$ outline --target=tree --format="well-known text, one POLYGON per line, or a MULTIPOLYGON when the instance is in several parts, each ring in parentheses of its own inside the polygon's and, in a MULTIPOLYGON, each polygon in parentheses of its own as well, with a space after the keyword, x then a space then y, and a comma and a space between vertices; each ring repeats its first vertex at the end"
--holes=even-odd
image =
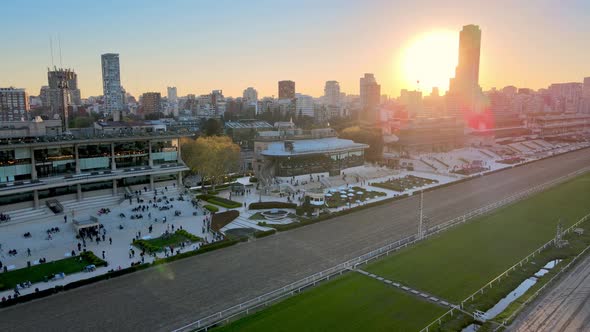
POLYGON ((350 139, 358 143, 368 144, 369 148, 365 152, 365 156, 366 160, 371 161, 378 161, 382 160, 383 144, 384 146, 382 135, 380 131, 373 131, 356 126, 352 126, 344 129, 341 131, 340 136, 342 138, 350 139))
POLYGON ((200 137, 195 140, 189 138, 181 140, 181 151, 183 159, 193 172, 201 176, 203 185, 208 180, 214 189, 216 185, 222 182, 225 175, 239 170, 240 150, 239 146, 231 141, 230 137, 224 136, 211 136, 207 137, 200 137))
POLYGON ((217 120, 212 118, 207 119, 204 123, 202 123, 201 129, 207 137, 208 136, 213 136, 222 134, 222 127, 220 121, 217 120))

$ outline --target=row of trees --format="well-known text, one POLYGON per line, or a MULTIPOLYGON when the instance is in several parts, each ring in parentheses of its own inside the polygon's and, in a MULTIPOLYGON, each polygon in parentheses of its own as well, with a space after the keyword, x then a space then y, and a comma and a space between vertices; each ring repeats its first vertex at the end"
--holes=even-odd
POLYGON ((192 172, 200 175, 203 183, 210 182, 213 188, 222 182, 227 174, 239 171, 240 149, 238 145, 232 142, 230 138, 226 136, 207 136, 195 139, 189 138, 183 138, 181 141, 181 153, 183 159, 192 172))

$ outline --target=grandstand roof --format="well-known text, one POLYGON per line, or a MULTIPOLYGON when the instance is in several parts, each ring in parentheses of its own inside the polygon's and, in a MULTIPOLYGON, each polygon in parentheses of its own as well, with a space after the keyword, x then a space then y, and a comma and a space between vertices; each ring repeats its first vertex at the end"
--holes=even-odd
POLYGON ((278 157, 283 156, 304 155, 313 154, 350 151, 351 150, 364 149, 369 147, 368 145, 354 142, 354 141, 346 139, 341 139, 334 137, 328 137, 330 138, 296 140, 290 141, 279 141, 270 143, 267 149, 261 152, 262 155, 267 156, 274 156, 278 157), (292 150, 286 149, 286 142, 291 143, 293 147, 292 150))

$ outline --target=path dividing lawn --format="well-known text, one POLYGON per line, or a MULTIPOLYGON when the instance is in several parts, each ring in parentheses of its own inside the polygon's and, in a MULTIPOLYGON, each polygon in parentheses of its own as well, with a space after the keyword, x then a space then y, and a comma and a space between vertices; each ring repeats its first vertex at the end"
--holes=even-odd
POLYGON ((565 228, 574 223, 590 212, 590 175, 584 175, 520 202, 502 209, 496 212, 450 230, 415 246, 404 249, 393 255, 378 261, 364 268, 367 271, 436 295, 455 303, 460 302, 498 275, 555 236, 558 221, 561 217, 565 228))
POLYGON ((381 282, 360 274, 351 272, 329 282, 285 300, 264 310, 213 330, 217 332, 228 331, 255 331, 259 332, 270 331, 276 332, 297 331, 417 331, 445 312, 445 308, 419 299, 398 290, 381 282))

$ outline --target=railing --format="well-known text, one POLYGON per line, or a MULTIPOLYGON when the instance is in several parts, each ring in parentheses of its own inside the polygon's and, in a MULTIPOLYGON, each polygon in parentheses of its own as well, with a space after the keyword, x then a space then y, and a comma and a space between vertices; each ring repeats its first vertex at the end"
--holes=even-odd
MULTIPOLYGON (((590 167, 588 167, 534 187, 499 201, 471 211, 463 215, 431 228, 421 237, 416 234, 404 238, 325 270, 317 273, 275 290, 213 314, 174 330, 174 332, 199 330, 204 331, 223 321, 228 321, 243 314, 248 314, 254 309, 266 306, 281 299, 299 292, 324 280, 328 280, 333 276, 341 274, 347 270, 355 268, 372 260, 377 259, 392 252, 406 247, 450 228, 487 213, 500 207, 510 204, 569 179, 589 171, 590 167)), ((451 309, 421 331, 426 331, 434 324, 440 321, 440 319, 448 314, 452 315, 452 311, 457 309, 451 309)))

